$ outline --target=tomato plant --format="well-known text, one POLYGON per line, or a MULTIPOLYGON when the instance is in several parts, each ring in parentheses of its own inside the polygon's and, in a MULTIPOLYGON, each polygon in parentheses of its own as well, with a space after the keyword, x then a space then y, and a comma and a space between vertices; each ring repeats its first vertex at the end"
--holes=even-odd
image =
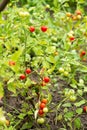
POLYGON ((71 129, 83 129, 83 125, 81 114, 86 114, 86 110, 87 100, 86 102, 87 94, 87 46, 86 48, 87 40, 87 17, 82 7, 81 3, 85 4, 80 0, 80 2, 68 1, 70 0, 60 1, 54 0, 50 2, 42 0, 41 1, 35 0, 37 1, 26 0, 16 1, 12 0, 4 11, 0 15, 0 78, 0 104, 2 108, 0 114, 0 123, 1 129, 10 129, 15 130, 22 129, 29 129, 37 127, 47 127, 51 128, 51 118, 55 125, 61 124, 59 129, 62 129, 62 127, 67 130, 67 128, 71 129), (14 105, 9 101, 13 99, 14 105), (14 100, 17 100, 17 106, 14 100), (13 109, 10 113, 9 109, 13 109), (4 109, 7 113, 4 114, 4 109))

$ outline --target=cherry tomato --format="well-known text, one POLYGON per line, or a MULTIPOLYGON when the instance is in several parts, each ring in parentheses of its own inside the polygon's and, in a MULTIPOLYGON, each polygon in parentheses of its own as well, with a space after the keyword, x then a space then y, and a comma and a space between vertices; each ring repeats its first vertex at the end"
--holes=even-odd
POLYGON ((38 113, 41 117, 44 113, 42 109, 39 109, 38 113))
POLYGON ((74 41, 75 39, 75 37, 73 36, 69 38, 71 40, 69 41, 74 41))
POLYGON ((1 116, 0 119, 0 124, 2 125, 6 124, 6 120, 5 116, 1 116))
POLYGON ((73 15, 69 12, 67 12, 66 15, 67 17, 71 17, 73 15))
POLYGON ((21 74, 20 77, 21 80, 23 80, 27 77, 23 74, 21 74))
POLYGON ((9 65, 12 66, 16 65, 15 64, 15 62, 13 61, 9 61, 9 65))
POLYGON ((61 68, 59 68, 59 72, 62 73, 64 72, 64 70, 61 66, 61 68))
POLYGON ((48 28, 46 26, 42 26, 41 29, 42 32, 46 32, 48 28))
POLYGON ((44 118, 38 118, 37 121, 38 124, 43 124, 45 122, 44 118))
POLYGON ((47 104, 41 103, 40 105, 40 109, 43 109, 46 105, 47 104))
POLYGON ((84 51, 83 51, 80 53, 80 57, 84 56, 85 54, 86 56, 86 52, 84 51))
POLYGON ((44 107, 43 110, 44 113, 47 113, 48 112, 48 108, 46 107, 44 107))
POLYGON ((31 73, 31 69, 29 68, 28 68, 25 70, 26 74, 30 74, 31 73))
POLYGON ((43 81, 41 84, 41 86, 46 86, 46 83, 43 81))
POLYGON ((83 112, 87 112, 87 106, 84 106, 83 108, 83 112))
POLYGON ((34 32, 35 31, 35 27, 34 26, 30 26, 29 30, 30 32, 34 32))
POLYGON ((46 100, 45 98, 41 100, 41 103, 47 104, 47 98, 46 100))
POLYGON ((69 97, 70 101, 72 102, 76 101, 76 96, 73 95, 69 97))
POLYGON ((44 77, 43 80, 46 84, 47 83, 50 81, 50 78, 48 77, 44 77))
POLYGON ((79 15, 81 15, 82 14, 80 10, 76 10, 76 14, 79 15))

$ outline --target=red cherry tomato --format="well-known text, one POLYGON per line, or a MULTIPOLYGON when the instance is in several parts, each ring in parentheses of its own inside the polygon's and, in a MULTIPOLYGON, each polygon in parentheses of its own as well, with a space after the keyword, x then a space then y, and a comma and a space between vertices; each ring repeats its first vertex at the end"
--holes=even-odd
POLYGON ((34 32, 35 31, 35 27, 34 26, 30 26, 29 30, 30 32, 34 32))
POLYGON ((74 41, 75 39, 75 37, 73 35, 71 38, 70 36, 70 41, 74 41))
POLYGON ((30 74, 31 73, 31 69, 29 68, 28 68, 25 70, 26 74, 30 74))
POLYGON ((41 117, 44 113, 42 109, 39 109, 38 113, 41 117))
POLYGON ((27 77, 23 74, 21 74, 20 77, 21 80, 23 80, 27 77))
POLYGON ((50 78, 48 77, 44 77, 43 80, 46 84, 47 83, 50 81, 50 78))
POLYGON ((42 26, 41 29, 42 32, 46 32, 48 28, 46 26, 42 26))
POLYGON ((43 109, 46 105, 47 104, 41 103, 40 105, 40 109, 43 109))

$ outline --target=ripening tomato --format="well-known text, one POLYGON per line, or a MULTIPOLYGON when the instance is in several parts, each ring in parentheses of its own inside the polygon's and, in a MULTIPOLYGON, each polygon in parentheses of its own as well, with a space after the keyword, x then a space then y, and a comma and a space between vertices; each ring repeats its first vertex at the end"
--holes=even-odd
POLYGON ((39 109, 38 114, 41 116, 44 114, 43 109, 39 109))
POLYGON ((31 73, 31 69, 29 68, 28 68, 25 70, 26 74, 30 74, 31 73))
POLYGON ((13 61, 9 61, 9 65, 12 66, 16 65, 15 64, 15 62, 13 61))
POLYGON ((6 125, 9 126, 10 124, 9 120, 6 120, 6 125))
POLYGON ((44 77, 43 80, 46 84, 47 83, 50 81, 50 78, 48 77, 44 77))
POLYGON ((34 32, 35 31, 35 27, 34 26, 30 26, 29 30, 30 32, 34 32))
POLYGON ((66 15, 67 17, 71 17, 73 15, 69 12, 67 12, 66 15))
POLYGON ((41 86, 46 86, 46 83, 43 81, 41 84, 41 86))
POLYGON ((45 98, 41 100, 41 103, 47 104, 47 98, 46 100, 45 98))
POLYGON ((81 15, 82 14, 80 10, 76 10, 76 14, 79 15, 81 15))
POLYGON ((27 77, 23 74, 21 74, 20 77, 21 80, 23 80, 27 77))
POLYGON ((40 109, 42 109, 47 105, 45 103, 40 103, 40 109))
POLYGON ((84 56, 86 53, 87 52, 83 51, 80 53, 80 57, 84 56))
POLYGON ((41 30, 42 32, 46 32, 48 28, 45 26, 41 26, 41 30))

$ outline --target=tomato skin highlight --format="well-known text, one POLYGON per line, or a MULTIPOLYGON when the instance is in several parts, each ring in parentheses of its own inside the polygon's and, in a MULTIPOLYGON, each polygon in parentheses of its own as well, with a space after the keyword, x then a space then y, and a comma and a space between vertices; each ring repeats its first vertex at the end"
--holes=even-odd
POLYGON ((30 32, 34 32, 35 31, 35 27, 34 26, 30 26, 29 30, 30 32))
POLYGON ((46 26, 42 26, 41 29, 42 32, 46 32, 48 28, 46 26))
POLYGON ((28 68, 25 70, 26 74, 30 74, 31 73, 31 69, 29 68, 28 68))

